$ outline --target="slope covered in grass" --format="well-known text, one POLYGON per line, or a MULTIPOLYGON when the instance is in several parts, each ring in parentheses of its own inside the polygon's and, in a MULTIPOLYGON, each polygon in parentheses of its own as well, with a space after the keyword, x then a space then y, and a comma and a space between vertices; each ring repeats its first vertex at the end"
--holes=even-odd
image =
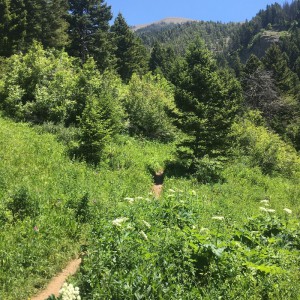
POLYGON ((152 180, 150 169, 160 168, 163 153, 167 153, 166 146, 153 143, 143 142, 138 143, 133 139, 121 136, 117 144, 111 144, 106 160, 102 162, 103 166, 96 169, 90 168, 86 164, 72 161, 67 157, 65 148, 55 140, 55 136, 48 134, 39 134, 27 125, 0 119, 0 186, 1 204, 0 221, 2 229, 0 236, 0 299, 24 299, 40 288, 74 255, 79 252, 80 245, 84 244, 85 234, 88 230, 91 213, 97 207, 106 212, 108 208, 113 209, 117 202, 122 201, 125 196, 148 196, 151 188, 152 180))

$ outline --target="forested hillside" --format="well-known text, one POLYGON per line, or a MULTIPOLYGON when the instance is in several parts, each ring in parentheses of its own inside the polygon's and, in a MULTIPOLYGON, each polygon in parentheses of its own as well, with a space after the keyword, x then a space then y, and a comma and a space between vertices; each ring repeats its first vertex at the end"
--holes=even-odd
POLYGON ((228 44, 231 39, 238 30, 241 24, 237 23, 229 23, 227 24, 219 22, 190 21, 180 24, 170 24, 162 23, 150 25, 141 29, 139 29, 135 32, 141 39, 148 49, 152 49, 157 41, 162 46, 172 48, 176 54, 184 54, 189 44, 194 40, 199 37, 203 39, 210 50, 217 52, 223 52, 228 46, 228 44))
MULTIPOLYGON (((69 287, 75 300, 107 299, 299 299, 300 204, 300 0, 282 5, 274 4, 263 9, 251 20, 241 24, 213 22, 189 22, 182 24, 156 24, 133 32, 120 12, 112 22, 112 8, 103 0, 0 0, 0 226, 0 298, 5 300, 28 299, 41 290, 55 273, 63 268, 72 257, 80 256, 82 260, 79 272, 67 281, 78 288, 69 287)), ((66 291, 58 297, 51 295, 48 300, 65 299, 66 291)))

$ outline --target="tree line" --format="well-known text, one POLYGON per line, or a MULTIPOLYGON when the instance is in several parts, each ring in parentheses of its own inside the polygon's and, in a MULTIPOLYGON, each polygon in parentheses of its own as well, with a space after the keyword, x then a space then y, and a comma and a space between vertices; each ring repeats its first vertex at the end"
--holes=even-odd
POLYGON ((16 120, 40 124, 49 123, 75 129, 76 133, 75 141, 70 147, 71 154, 94 164, 99 163, 112 139, 119 134, 128 134, 164 142, 177 140, 177 169, 194 174, 202 181, 209 181, 217 178, 218 170, 230 155, 232 144, 231 134, 232 126, 238 118, 254 110, 255 121, 277 132, 287 141, 299 149, 300 123, 298 56, 293 57, 294 49, 299 49, 299 28, 291 23, 289 36, 293 39, 282 39, 279 45, 273 45, 261 59, 253 55, 243 65, 239 55, 239 49, 232 48, 222 52, 222 57, 211 51, 201 38, 193 39, 184 53, 177 54, 172 47, 167 47, 157 40, 149 53, 141 41, 131 30, 121 13, 110 26, 111 8, 102 0, 55 0, 42 2, 33 0, 0 0, 1 9, 0 30, 0 108, 6 115, 16 120))
POLYGON ((145 50, 141 43, 134 35, 121 14, 117 16, 112 27, 109 23, 112 19, 111 7, 106 4, 104 0, 90 0, 88 1, 77 0, 0 0, 0 56, 8 57, 14 54, 27 51, 34 41, 41 43, 45 48, 65 49, 70 56, 78 57, 83 64, 87 61, 88 57, 93 57, 97 64, 98 68, 102 71, 108 68, 116 68, 123 79, 126 80, 130 77, 132 73, 145 69, 147 64, 146 59, 145 50))

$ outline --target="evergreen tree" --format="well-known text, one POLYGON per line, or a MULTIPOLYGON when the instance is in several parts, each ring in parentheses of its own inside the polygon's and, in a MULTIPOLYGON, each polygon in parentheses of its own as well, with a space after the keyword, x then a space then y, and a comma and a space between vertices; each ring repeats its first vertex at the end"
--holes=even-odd
POLYGON ((112 64, 113 59, 112 54, 112 45, 110 41, 109 30, 109 22, 112 18, 111 7, 106 4, 103 0, 69 0, 70 9, 69 10, 70 14, 69 21, 70 25, 69 29, 69 33, 71 41, 71 44, 69 48, 69 52, 71 55, 79 57, 83 63, 87 60, 88 56, 92 56, 102 71, 112 64))
POLYGON ((68 9, 67 0, 0 0, 0 55, 5 56, 9 56, 20 51, 25 51, 30 47, 34 40, 42 43, 45 48, 49 47, 62 48, 66 45, 68 40, 67 31, 68 24, 66 21, 66 17, 68 9))
POLYGON ((8 57, 14 53, 24 49, 24 41, 26 34, 27 11, 25 9, 25 5, 24 0, 0 0, 0 56, 4 56, 8 57))
POLYGON ((50 0, 52 1, 47 1, 46 5, 43 9, 43 13, 47 14, 44 19, 45 23, 44 25, 42 38, 41 40, 44 47, 52 47, 57 49, 61 49, 67 45, 69 41, 68 33, 67 32, 69 25, 67 21, 68 11, 68 0, 50 0))
POLYGON ((9 41, 9 35, 8 35, 10 24, 11 15, 10 12, 10 1, 8 0, 0 0, 0 52, 1 56, 5 56, 11 51, 7 50, 10 48, 9 41))
POLYGON ((145 47, 141 43, 141 42, 134 34, 130 29, 121 13, 119 14, 115 20, 111 30, 114 35, 114 40, 116 48, 115 53, 117 60, 117 68, 118 72, 122 79, 126 82, 130 79, 133 73, 139 73, 144 74, 147 70, 147 53, 145 47))
POLYGON ((149 66, 150 70, 154 73, 161 73, 163 74, 165 78, 169 79, 169 77, 172 67, 173 64, 176 59, 176 57, 173 49, 169 47, 166 49, 162 47, 160 43, 156 42, 151 52, 151 54, 149 62, 149 66))
POLYGON ((291 93, 295 94, 297 91, 297 87, 299 84, 299 80, 296 74, 291 71, 288 66, 288 59, 286 55, 280 50, 279 46, 274 44, 267 51, 263 59, 263 62, 267 70, 271 71, 278 87, 279 87, 282 92, 287 93, 291 93))
POLYGON ((80 121, 80 125, 81 131, 79 153, 85 158, 87 162, 95 164, 99 163, 101 157, 105 148, 105 144, 109 142, 111 138, 112 132, 109 123, 111 122, 104 117, 103 109, 100 104, 98 100, 94 98, 90 98, 87 102, 80 121))
POLYGON ((184 62, 178 65, 177 69, 175 70, 174 83, 176 85, 175 100, 180 111, 181 109, 180 128, 190 137, 182 143, 179 149, 179 158, 190 171, 196 172, 199 163, 205 155, 215 158, 225 153, 229 143, 228 134, 241 100, 241 89, 236 79, 227 71, 218 72, 216 62, 213 58, 211 53, 206 49, 203 42, 199 41, 191 47, 184 62))
POLYGON ((248 75, 254 74, 257 70, 262 69, 263 69, 263 65, 259 58, 256 55, 252 54, 251 54, 245 65, 244 69, 244 73, 248 75))
POLYGON ((151 54, 149 62, 149 67, 152 72, 157 72, 158 68, 163 74, 164 68, 164 66, 166 58, 166 54, 160 43, 156 42, 155 43, 151 52, 151 54))
POLYGON ((243 66, 241 62, 241 60, 239 56, 237 51, 235 51, 229 59, 229 63, 231 67, 234 71, 237 78, 240 78, 242 75, 243 70, 243 66))
POLYGON ((68 39, 67 31, 68 25, 66 20, 68 8, 67 0, 25 0, 25 8, 27 16, 26 25, 26 35, 25 39, 26 43, 26 47, 30 46, 34 40, 42 43, 45 48, 52 47, 60 49, 67 45, 68 39))

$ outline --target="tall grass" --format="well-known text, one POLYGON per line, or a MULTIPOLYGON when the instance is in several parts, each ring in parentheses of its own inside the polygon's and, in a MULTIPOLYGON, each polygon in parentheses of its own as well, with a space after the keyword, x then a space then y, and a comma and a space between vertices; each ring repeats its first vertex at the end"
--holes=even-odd
POLYGON ((26 124, 16 123, 0 118, 0 186, 1 204, 0 221, 2 229, 0 236, 0 299, 25 299, 39 289, 73 256, 79 252, 80 245, 85 243, 85 232, 88 232, 89 211, 94 211, 96 207, 103 216, 108 209, 113 209, 124 197, 133 196, 148 196, 151 189, 152 179, 149 169, 162 164, 163 157, 162 152, 166 152, 166 146, 146 142, 138 143, 133 139, 120 137, 116 144, 109 145, 106 157, 97 169, 90 167, 84 163, 73 161, 68 158, 67 149, 56 141, 56 137, 51 134, 40 134, 26 124), (87 205, 82 206, 85 200, 87 205))

